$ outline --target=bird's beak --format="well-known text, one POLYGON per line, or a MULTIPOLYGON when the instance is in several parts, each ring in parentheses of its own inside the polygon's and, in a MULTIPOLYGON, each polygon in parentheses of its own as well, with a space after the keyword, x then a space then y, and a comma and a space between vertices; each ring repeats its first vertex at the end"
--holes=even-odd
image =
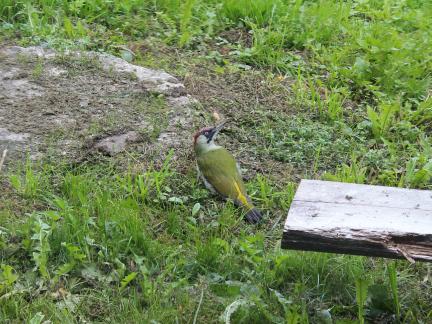
POLYGON ((224 126, 227 122, 228 121, 225 121, 216 126, 212 129, 211 139, 214 140, 219 132, 221 131, 224 126))

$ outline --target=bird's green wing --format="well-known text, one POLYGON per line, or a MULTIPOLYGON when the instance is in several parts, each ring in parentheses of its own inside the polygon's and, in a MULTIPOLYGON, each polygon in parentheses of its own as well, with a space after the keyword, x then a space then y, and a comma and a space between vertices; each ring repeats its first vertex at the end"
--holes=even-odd
POLYGON ((252 204, 249 202, 243 182, 237 168, 236 162, 233 156, 228 151, 223 148, 214 150, 205 153, 197 159, 198 165, 201 172, 205 178, 215 189, 221 195, 232 199, 247 207, 252 208, 252 204))

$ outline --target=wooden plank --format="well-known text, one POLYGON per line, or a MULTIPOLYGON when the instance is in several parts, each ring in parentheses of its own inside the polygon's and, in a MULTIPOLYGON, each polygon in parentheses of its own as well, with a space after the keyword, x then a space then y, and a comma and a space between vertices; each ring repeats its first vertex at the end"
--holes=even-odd
POLYGON ((399 208, 422 209, 432 211, 432 191, 399 188, 393 187, 376 186, 357 184, 325 181, 311 180, 302 180, 301 184, 297 190, 295 200, 303 200, 328 202, 345 204, 348 203, 355 205, 368 205, 399 208))
POLYGON ((334 182, 307 180, 302 180, 295 196, 286 220, 282 242, 282 248, 343 253, 394 258, 406 258, 412 260, 432 261, 432 192, 428 191, 365 185, 350 184, 334 182))

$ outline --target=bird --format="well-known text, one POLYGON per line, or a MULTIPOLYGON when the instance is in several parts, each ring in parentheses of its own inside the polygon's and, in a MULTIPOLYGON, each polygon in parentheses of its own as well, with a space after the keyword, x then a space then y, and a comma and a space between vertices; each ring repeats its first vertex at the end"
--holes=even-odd
POLYGON ((226 199, 231 199, 236 206, 240 206, 244 208, 246 212, 245 216, 245 220, 254 224, 260 222, 262 218, 262 214, 253 204, 246 192, 245 186, 243 182, 239 165, 231 153, 221 146, 217 145, 215 142, 216 137, 225 125, 227 120, 213 127, 206 127, 201 129, 194 134, 194 149, 196 157, 198 176, 200 177, 207 189, 214 193, 216 193, 226 199))

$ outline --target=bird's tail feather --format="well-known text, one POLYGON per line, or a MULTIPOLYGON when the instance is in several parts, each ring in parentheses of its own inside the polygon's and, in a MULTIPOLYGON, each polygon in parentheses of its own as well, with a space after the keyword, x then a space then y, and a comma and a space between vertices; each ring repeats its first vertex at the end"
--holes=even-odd
POLYGON ((256 208, 252 208, 246 213, 245 218, 249 223, 255 224, 261 221, 262 217, 262 216, 261 212, 257 209, 256 208))

